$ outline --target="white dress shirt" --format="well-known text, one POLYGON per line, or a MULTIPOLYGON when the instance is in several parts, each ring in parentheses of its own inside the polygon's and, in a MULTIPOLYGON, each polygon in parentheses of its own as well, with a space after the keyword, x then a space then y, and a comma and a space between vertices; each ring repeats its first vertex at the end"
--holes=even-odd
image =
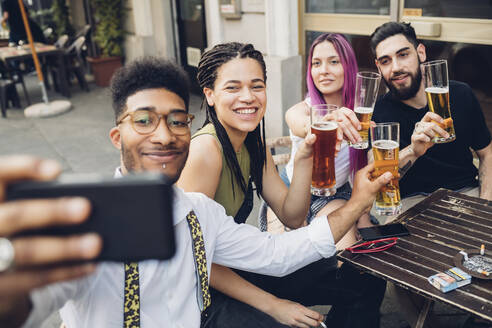
MULTIPOLYGON (((139 262, 141 307, 140 314, 142 328, 180 327, 191 328, 200 326, 200 312, 197 301, 197 284, 190 232, 185 216, 193 209, 198 217, 204 236, 208 272, 210 273, 212 262, 238 269, 276 276, 286 275, 310 263, 325 257, 333 256, 336 250, 332 234, 326 216, 315 219, 310 225, 284 234, 274 235, 259 231, 256 227, 245 224, 236 224, 232 217, 227 216, 222 206, 200 193, 186 193, 178 187, 174 187, 173 216, 177 249, 173 258, 165 261, 151 260, 139 262)), ((95 273, 81 279, 51 285, 31 292, 33 308, 24 327, 39 327, 40 323, 51 313, 61 308, 60 314, 68 328, 123 327, 124 271, 123 263, 104 262, 98 265, 95 273)), ((145 213, 142 213, 142 224, 145 224, 145 213)))

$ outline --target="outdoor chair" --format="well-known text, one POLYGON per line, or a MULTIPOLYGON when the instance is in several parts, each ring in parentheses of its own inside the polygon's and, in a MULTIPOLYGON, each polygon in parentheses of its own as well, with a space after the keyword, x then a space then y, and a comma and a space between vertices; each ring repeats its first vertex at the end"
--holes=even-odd
POLYGON ((83 27, 75 34, 74 39, 74 40, 80 37, 81 36, 85 37, 86 39, 87 40, 89 36, 90 28, 91 30, 91 25, 88 24, 83 27))
POLYGON ((18 95, 13 81, 6 79, 0 79, 0 106, 2 114, 2 117, 6 118, 6 111, 9 98, 12 102, 13 106, 18 107, 20 107, 20 104, 18 95))
POLYGON ((73 40, 75 40, 82 36, 85 38, 86 42, 83 46, 82 48, 82 52, 83 56, 81 56, 84 66, 86 70, 89 70, 89 66, 87 61, 86 60, 87 48, 87 44, 90 44, 91 40, 91 33, 90 35, 91 29, 91 25, 87 24, 78 31, 77 32, 74 37, 73 40))
MULTIPOLYGON (((80 36, 66 49, 63 58, 65 66, 65 72, 63 72, 67 77, 70 83, 70 79, 73 75, 76 77, 81 88, 86 91, 89 92, 88 84, 85 78, 85 70, 83 58, 83 47, 85 44, 85 36, 80 36)), ((59 91, 59 85, 61 70, 63 69, 58 63, 52 62, 49 69, 50 69, 51 75, 53 82, 55 91, 59 91)))
MULTIPOLYGON (((270 150, 272 155, 275 166, 278 172, 280 166, 287 164, 290 158, 292 143, 289 136, 281 136, 283 137, 267 138, 266 141, 266 145, 267 151, 270 150)), ((259 212, 258 223, 259 228, 263 231, 268 231, 272 233, 279 233, 290 230, 282 224, 273 211, 270 209, 262 199, 259 212)))
POLYGON ((281 136, 283 137, 267 138, 266 141, 266 147, 271 150, 272 155, 275 166, 278 168, 279 165, 283 165, 287 164, 290 158, 290 151, 292 144, 291 140, 289 136, 281 136), (287 148, 289 152, 285 153, 285 152, 277 154, 280 150, 284 149, 287 148))
POLYGON ((51 27, 47 27, 47 28, 43 30, 43 34, 45 38, 45 39, 49 39, 53 34, 53 29, 51 27))
POLYGON ((0 61, 0 77, 5 80, 13 83, 13 87, 8 90, 11 90, 8 95, 11 97, 5 100, 11 100, 13 105, 20 108, 20 104, 19 97, 17 93, 15 85, 17 84, 21 84, 27 104, 30 105, 31 103, 30 99, 24 80, 22 71, 11 66, 7 65, 0 61))
MULTIPOLYGON (((48 90, 50 90, 50 83, 48 78, 47 78, 50 66, 57 66, 56 59, 50 58, 49 57, 44 60, 43 59, 42 68, 43 74, 46 78, 45 79, 45 85, 48 90)), ((58 49, 62 49, 66 48, 69 38, 67 34, 62 34, 53 45, 58 49)))
POLYGON ((67 43, 69 39, 68 35, 66 34, 62 34, 54 44, 55 47, 61 49, 65 48, 67 43))

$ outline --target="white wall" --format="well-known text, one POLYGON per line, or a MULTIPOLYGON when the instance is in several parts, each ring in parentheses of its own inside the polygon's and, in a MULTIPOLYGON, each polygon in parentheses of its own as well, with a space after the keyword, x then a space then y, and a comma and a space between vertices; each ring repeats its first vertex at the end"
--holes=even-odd
POLYGON ((240 19, 227 19, 221 16, 219 10, 219 0, 205 0, 205 6, 208 49, 214 45, 223 42, 230 42, 234 41, 253 44, 255 48, 265 53, 267 49, 265 28, 266 30, 265 11, 265 0, 242 0, 242 14, 240 19))
POLYGON ((256 49, 264 53, 267 51, 265 28, 266 28, 265 15, 261 13, 243 13, 241 20, 227 20, 223 18, 224 34, 224 42, 229 42, 234 41, 253 44, 256 49))
POLYGON ((165 57, 171 59, 175 59, 173 25, 171 7, 171 0, 152 0, 152 23, 154 30, 154 39, 156 47, 156 51, 155 55, 165 57))
POLYGON ((139 57, 146 56, 155 56, 176 59, 175 52, 172 14, 171 9, 171 0, 126 0, 126 5, 128 9, 125 24, 125 29, 128 33, 125 42, 126 61, 130 61, 139 57))
MULTIPOLYGON (((126 0, 126 5, 129 9, 125 24, 125 30, 129 32, 125 45, 126 54, 128 60, 145 55, 164 56, 170 58, 175 58, 175 50, 173 30, 173 21, 171 7, 171 0, 126 0), (150 22, 143 22, 143 24, 151 24, 153 32, 152 36, 137 36, 135 17, 140 17, 134 13, 134 6, 140 6, 137 11, 149 6, 151 10, 150 22)), ((242 15, 240 20, 230 20, 220 16, 218 0, 205 0, 205 14, 208 48, 218 43, 235 41, 253 44, 256 48, 264 53, 267 53, 267 44, 265 10, 265 0, 242 0, 242 15)))
MULTIPOLYGON (((287 134, 287 128, 284 119, 284 114, 287 109, 302 99, 301 89, 303 77, 301 59, 298 53, 298 37, 297 0, 241 0, 242 14, 240 19, 226 19, 220 15, 219 6, 219 0, 205 0, 205 15, 208 49, 219 43, 234 41, 253 44, 256 48, 264 54, 267 67, 268 81, 267 85, 268 105, 266 117, 268 138, 287 134)), ((139 36, 135 28, 134 16, 139 17, 130 11, 127 24, 132 34, 127 38, 126 47, 128 60, 144 55, 155 55, 173 58, 175 52, 174 43, 172 14, 170 5, 172 0, 127 0, 134 6, 150 6, 151 10, 152 30, 152 36, 139 36)))
POLYGON ((267 87, 268 104, 265 118, 267 137, 274 137, 289 134, 284 118, 285 111, 302 99, 301 89, 303 76, 301 58, 298 54, 298 23, 297 0, 241 0, 242 14, 240 19, 235 20, 222 17, 219 12, 219 0, 205 0, 206 20, 208 46, 209 48, 218 43, 235 41, 251 43, 265 55, 268 76, 267 87))

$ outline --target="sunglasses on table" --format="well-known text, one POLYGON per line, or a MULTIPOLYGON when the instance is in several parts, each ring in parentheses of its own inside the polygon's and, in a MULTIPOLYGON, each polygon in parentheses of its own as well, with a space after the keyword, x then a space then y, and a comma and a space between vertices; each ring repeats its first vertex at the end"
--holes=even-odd
POLYGON ((396 244, 398 237, 390 237, 392 238, 387 238, 376 240, 369 241, 354 245, 354 246, 346 248, 346 250, 352 253, 372 253, 384 251, 396 244))

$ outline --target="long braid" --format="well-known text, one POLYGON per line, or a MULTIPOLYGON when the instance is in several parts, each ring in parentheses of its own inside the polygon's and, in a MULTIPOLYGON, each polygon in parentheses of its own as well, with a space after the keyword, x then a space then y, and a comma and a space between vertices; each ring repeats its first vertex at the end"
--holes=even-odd
MULTIPOLYGON (((235 58, 251 58, 257 60, 261 66, 264 74, 264 79, 266 82, 266 68, 262 54, 258 51, 250 44, 243 44, 234 42, 217 45, 202 55, 198 67, 197 79, 201 88, 208 88, 213 89, 217 76, 217 72, 220 66, 235 58)), ((257 194, 260 195, 262 191, 262 187, 263 169, 266 164, 266 154, 265 135, 264 118, 260 124, 255 130, 248 133, 244 143, 250 155, 250 174, 256 187, 257 194)), ((247 192, 247 181, 244 181, 239 164, 237 160, 236 154, 225 129, 220 122, 215 111, 214 107, 209 105, 204 98, 201 108, 205 107, 207 112, 205 125, 209 123, 213 124, 222 147, 225 159, 231 172, 231 177, 234 177, 243 192, 247 192)), ((233 193, 235 193, 233 184, 233 193)))

